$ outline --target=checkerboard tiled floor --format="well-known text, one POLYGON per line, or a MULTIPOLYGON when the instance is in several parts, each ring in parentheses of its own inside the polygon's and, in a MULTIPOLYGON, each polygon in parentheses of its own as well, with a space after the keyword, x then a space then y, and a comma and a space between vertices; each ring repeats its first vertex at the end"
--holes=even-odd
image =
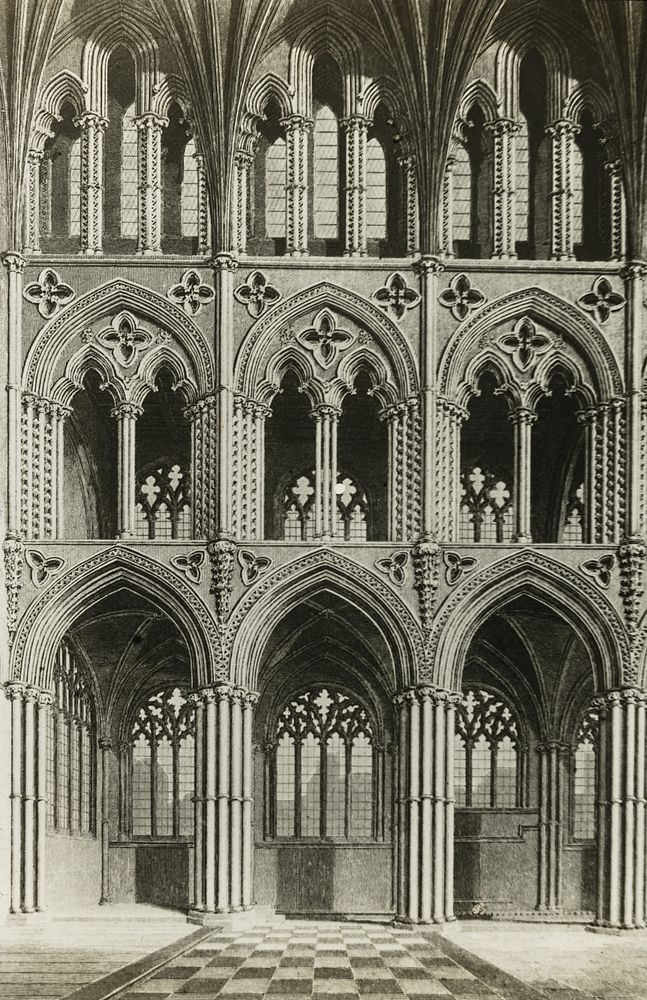
POLYGON ((492 985, 447 955, 439 938, 384 925, 286 920, 263 925, 241 934, 226 934, 217 932, 193 950, 173 960, 148 979, 119 995, 119 1000, 166 1000, 171 997, 183 1000, 209 1000, 216 997, 226 1000, 260 1000, 264 997, 304 1000, 315 997, 325 1000, 357 1000, 362 997, 378 1000, 392 998, 418 1000, 428 997, 452 997, 460 1000, 487 997, 517 1000, 517 996, 499 983, 492 985))

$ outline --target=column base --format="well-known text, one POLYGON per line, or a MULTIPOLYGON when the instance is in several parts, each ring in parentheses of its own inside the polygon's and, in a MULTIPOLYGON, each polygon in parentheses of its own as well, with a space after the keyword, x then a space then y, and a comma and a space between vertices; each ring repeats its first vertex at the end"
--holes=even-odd
POLYGON ((40 924, 48 922, 51 918, 49 913, 44 910, 26 912, 10 913, 7 915, 6 922, 8 926, 31 926, 35 924, 40 924))
POLYGON ((603 934, 615 936, 621 936, 625 934, 630 934, 642 931, 643 932, 647 929, 645 925, 637 926, 633 925, 625 926, 618 926, 599 924, 586 924, 584 927, 585 931, 596 934, 603 934))
POLYGON ((273 905, 254 905, 248 909, 235 912, 213 912, 190 908, 187 914, 187 922, 196 925, 236 931, 245 929, 255 924, 265 922, 276 917, 273 905))

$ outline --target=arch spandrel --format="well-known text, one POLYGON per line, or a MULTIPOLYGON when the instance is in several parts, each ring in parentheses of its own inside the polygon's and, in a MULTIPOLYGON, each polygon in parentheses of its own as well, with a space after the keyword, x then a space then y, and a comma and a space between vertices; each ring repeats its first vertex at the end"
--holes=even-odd
POLYGON ((454 332, 441 357, 439 375, 439 391, 446 398, 458 400, 465 394, 465 387, 479 367, 479 357, 495 352, 514 380, 520 385, 532 378, 536 369, 540 372, 549 370, 553 359, 563 358, 571 371, 578 374, 578 383, 583 395, 604 402, 622 395, 623 380, 615 354, 597 325, 577 307, 551 292, 535 286, 516 290, 488 303, 472 313, 454 332), (526 318, 548 342, 529 366, 520 369, 509 350, 501 348, 501 338, 511 335, 526 318))
POLYGON ((59 576, 27 610, 19 623, 11 653, 11 675, 13 679, 45 687, 50 684, 54 653, 61 639, 79 615, 118 589, 127 589, 139 594, 163 613, 170 616, 181 629, 189 651, 192 680, 195 686, 207 684, 222 678, 221 638, 213 615, 198 593, 177 574, 158 561, 130 548, 114 546, 90 557, 59 576))
MULTIPOLYGON (((417 366, 410 346, 394 322, 372 303, 349 289, 324 281, 300 291, 280 302, 260 318, 248 331, 238 351, 234 371, 235 391, 252 398, 261 384, 268 381, 268 372, 276 369, 272 358, 286 346, 280 337, 288 327, 294 325, 297 338, 297 349, 310 359, 313 354, 298 344, 298 333, 324 311, 338 318, 340 327, 344 323, 355 337, 354 343, 349 348, 339 352, 339 360, 347 361, 365 346, 369 336, 371 351, 379 356, 393 383, 400 398, 406 398, 416 393, 418 388, 417 366)), ((336 372, 336 365, 330 367, 329 371, 336 372)))
POLYGON ((366 616, 383 637, 390 652, 391 663, 384 665, 385 675, 382 679, 387 690, 395 691, 416 683, 418 666, 422 661, 422 636, 419 625, 408 607, 392 589, 376 577, 371 571, 338 552, 321 549, 296 559, 265 575, 235 608, 229 623, 227 645, 230 649, 230 678, 233 682, 256 690, 266 645, 273 631, 289 612, 309 595, 328 591, 348 602, 366 616))
POLYGON ((478 629, 495 611, 499 611, 517 597, 527 596, 540 602, 569 624, 580 637, 588 653, 596 691, 603 691, 623 685, 625 667, 630 663, 629 646, 623 621, 609 600, 581 574, 554 559, 530 549, 523 550, 499 560, 467 578, 442 605, 436 617, 431 638, 430 658, 432 665, 432 680, 436 685, 452 690, 460 690, 463 670, 469 646, 478 629))
MULTIPOLYGON (((214 384, 214 363, 211 349, 202 331, 181 309, 157 292, 126 279, 120 279, 106 283, 79 297, 62 310, 39 331, 28 353, 23 370, 23 390, 48 399, 57 380, 64 376, 64 367, 83 345, 81 336, 87 329, 94 336, 118 314, 128 312, 145 326, 152 327, 153 341, 147 350, 152 356, 162 348, 177 355, 178 369, 182 368, 182 377, 189 375, 194 382, 197 395, 212 391, 214 384)), ((148 364, 145 350, 140 357, 148 364)))

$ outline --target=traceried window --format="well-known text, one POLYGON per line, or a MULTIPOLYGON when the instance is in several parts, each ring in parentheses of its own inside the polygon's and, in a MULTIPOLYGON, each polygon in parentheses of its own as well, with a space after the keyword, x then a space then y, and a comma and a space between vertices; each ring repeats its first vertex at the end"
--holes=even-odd
POLYGON ((196 158, 195 140, 191 139, 186 144, 183 155, 183 170, 181 188, 181 229, 183 237, 195 238, 198 234, 198 166, 196 158))
POLYGON ((584 486, 580 485, 575 492, 569 499, 566 505, 565 518, 562 539, 563 543, 568 544, 581 544, 584 539, 583 535, 584 529, 584 486))
POLYGON ((271 769, 271 800, 274 805, 271 833, 273 837, 357 840, 375 839, 376 835, 374 780, 374 732, 368 713, 362 706, 337 688, 318 686, 290 700, 281 713, 276 727, 271 769))
POLYGON ((195 716, 193 707, 178 687, 171 687, 155 693, 136 709, 130 733, 132 757, 132 832, 134 837, 169 838, 177 839, 193 836, 193 821, 195 716))
POLYGON ((122 122, 121 147, 121 237, 126 238, 137 237, 138 164, 138 131, 134 120, 135 116, 135 108, 134 104, 126 109, 122 122))
POLYGON ((338 239, 339 211, 339 187, 338 169, 339 153, 338 122, 333 110, 327 105, 322 105, 315 114, 314 133, 314 235, 320 239, 338 239))
POLYGON ((455 785, 456 803, 458 807, 486 808, 514 808, 522 805, 521 756, 519 749, 519 730, 517 721, 510 707, 498 697, 482 689, 470 688, 465 693, 456 714, 455 753, 455 785))
POLYGON ((69 646, 63 642, 56 656, 54 702, 48 714, 47 729, 47 824, 50 829, 77 835, 95 833, 95 775, 96 771, 95 720, 92 699, 87 678, 82 665, 69 646))
POLYGON ((596 825, 595 807, 596 799, 597 752, 599 731, 599 717, 597 711, 589 709, 582 717, 577 733, 573 765, 572 790, 572 820, 573 838, 580 840, 590 840, 595 837, 596 825))
MULTIPOLYGON (((283 495, 284 540, 289 541, 309 541, 315 537, 315 474, 314 470, 303 473, 288 483, 283 495)), ((366 541, 368 536, 369 502, 365 491, 354 479, 342 473, 338 473, 336 489, 336 535, 340 540, 351 541, 366 541)))
POLYGON ((512 489, 496 475, 478 466, 463 471, 461 479, 460 526, 460 542, 500 543, 509 541, 513 531, 512 489))
POLYGON ((171 460, 162 460, 144 467, 137 476, 136 495, 136 536, 140 538, 156 539, 177 538, 190 538, 192 534, 190 498, 189 472, 187 468, 171 460))

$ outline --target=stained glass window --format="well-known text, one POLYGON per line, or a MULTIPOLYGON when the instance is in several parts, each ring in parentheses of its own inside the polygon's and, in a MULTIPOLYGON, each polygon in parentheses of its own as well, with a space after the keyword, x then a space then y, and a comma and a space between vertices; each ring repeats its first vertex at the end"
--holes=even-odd
POLYGON ((83 666, 69 645, 63 642, 56 656, 54 702, 50 710, 47 729, 47 819, 49 828, 70 833, 83 834, 95 833, 95 776, 96 764, 94 712, 89 684, 83 666))
POLYGON ((132 766, 132 836, 175 839, 193 835, 194 755, 195 725, 193 708, 179 687, 163 689, 151 696, 136 709, 131 730, 132 766))
POLYGON ((457 806, 479 808, 513 808, 523 805, 520 775, 519 730, 517 721, 510 707, 498 697, 482 689, 469 688, 464 694, 456 714, 455 755, 455 790, 457 806))
POLYGON ((489 544, 506 542, 511 539, 513 527, 513 501, 512 490, 500 477, 480 466, 465 469, 461 475, 460 530, 460 541, 465 542, 479 542, 489 544))
POLYGON ((599 716, 595 710, 589 709, 583 716, 577 731, 573 770, 572 797, 573 835, 576 839, 588 840, 595 838, 596 822, 595 809, 596 799, 597 751, 599 731, 599 716))
POLYGON ((273 787, 270 791, 274 802, 274 828, 271 834, 276 837, 356 840, 375 838, 374 803, 374 742, 372 725, 365 709, 342 692, 331 687, 317 686, 292 699, 282 711, 277 724, 273 749, 273 787))

